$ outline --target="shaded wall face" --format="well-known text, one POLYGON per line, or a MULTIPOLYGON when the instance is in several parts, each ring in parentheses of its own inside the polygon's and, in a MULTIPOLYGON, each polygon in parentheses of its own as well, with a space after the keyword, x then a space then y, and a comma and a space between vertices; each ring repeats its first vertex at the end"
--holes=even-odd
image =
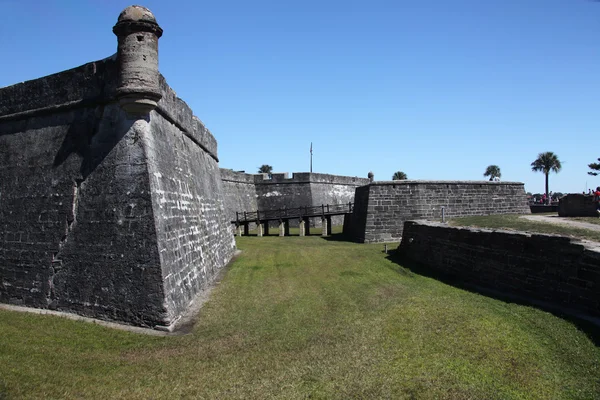
POLYGON ((463 216, 520 213, 525 214, 530 212, 524 188, 522 183, 452 182, 430 182, 408 181, 401 183, 375 183, 368 186, 368 202, 362 201, 360 206, 355 209, 356 220, 365 219, 364 232, 357 232, 354 239, 361 242, 381 242, 401 240, 405 220, 418 219, 441 220, 443 207, 447 218, 463 216))
POLYGON ((174 322, 188 307, 195 296, 209 284, 232 257, 235 246, 234 238, 230 228, 231 223, 225 210, 225 203, 223 199, 223 188, 217 162, 168 121, 156 112, 152 112, 149 126, 143 136, 143 141, 147 152, 148 166, 157 234, 157 241, 162 263, 165 297, 170 322, 174 322))
POLYGON ((352 236, 354 240, 361 243, 365 241, 366 226, 369 209, 369 199, 370 187, 368 186, 357 187, 355 191, 354 210, 352 217, 352 236))
POLYGON ((99 105, 45 116, 37 116, 0 124, 0 181, 2 233, 0 259, 0 298, 4 302, 44 308, 49 307, 100 318, 121 320, 139 325, 154 325, 162 323, 164 315, 160 269, 144 154, 132 124, 116 105, 99 105))
POLYGON ((420 221, 415 222, 409 221, 406 225, 399 250, 405 257, 426 265, 434 270, 472 284, 536 299, 564 305, 600 316, 600 252, 564 237, 513 232, 449 227, 445 225, 420 221))
POLYGON ((598 209, 598 202, 593 195, 573 194, 569 194, 559 199, 558 214, 562 217, 585 217, 587 216, 598 217, 597 207, 598 209))

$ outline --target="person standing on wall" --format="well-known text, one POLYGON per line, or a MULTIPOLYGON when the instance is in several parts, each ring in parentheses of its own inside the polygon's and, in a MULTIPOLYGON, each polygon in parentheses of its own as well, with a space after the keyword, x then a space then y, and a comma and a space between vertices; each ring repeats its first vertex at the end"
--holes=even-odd
POLYGON ((597 208, 596 210, 600 218, 600 186, 598 187, 597 187, 595 192, 593 193, 594 195, 594 201, 596 202, 597 208))

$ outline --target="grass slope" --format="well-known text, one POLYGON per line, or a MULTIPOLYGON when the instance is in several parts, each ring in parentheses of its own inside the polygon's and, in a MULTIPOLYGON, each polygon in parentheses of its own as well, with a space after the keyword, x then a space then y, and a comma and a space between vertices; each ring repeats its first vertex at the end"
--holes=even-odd
MULTIPOLYGON (((595 241, 600 241, 600 232, 594 231, 588 229, 548 223, 527 220, 522 218, 518 215, 491 215, 487 216, 474 216, 454 218, 449 221, 449 225, 454 226, 468 226, 495 229, 502 229, 554 234, 562 235, 595 241)), ((584 222, 591 222, 586 219, 574 218, 574 220, 581 220, 584 222)))
POLYGON ((381 245, 362 245, 311 237, 238 237, 238 245, 243 251, 201 312, 193 334, 181 337, 148 337, 55 317, 0 311, 0 398, 208 398, 244 399, 253 398, 296 398, 551 399, 591 399, 600 397, 600 349, 571 323, 539 310, 500 301, 458 289, 404 269, 383 254, 381 245))

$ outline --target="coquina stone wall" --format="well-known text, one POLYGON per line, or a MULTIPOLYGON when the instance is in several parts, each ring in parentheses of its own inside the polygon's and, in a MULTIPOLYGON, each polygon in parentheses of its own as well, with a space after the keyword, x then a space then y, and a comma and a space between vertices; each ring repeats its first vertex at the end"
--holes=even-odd
POLYGON ((409 259, 423 264, 444 274, 471 284, 568 307, 596 316, 600 316, 600 250, 597 244, 579 242, 567 237, 496 230, 452 227, 440 223, 424 221, 407 221, 405 225, 404 232, 399 252, 409 259))
POLYGON ((374 182, 369 185, 356 188, 353 235, 355 240, 362 243, 396 241, 401 239, 405 221, 412 219, 442 220, 442 206, 446 217, 516 213, 525 214, 530 212, 523 183, 513 182, 465 181, 429 181, 404 180, 400 181, 390 181, 374 182))
POLYGON ((162 32, 151 13, 143 7, 133 6, 123 11, 115 28, 119 40, 118 55, 53 75, 0 89, 0 302, 54 309, 142 326, 171 328, 194 299, 232 257, 235 245, 226 214, 215 139, 183 101, 177 98, 157 69, 157 42, 162 32))
MULTIPOLYGON (((224 185, 227 208, 232 222, 236 217, 235 212, 263 210, 271 210, 283 208, 293 208, 309 206, 319 206, 323 204, 346 204, 354 201, 355 189, 370 182, 367 178, 350 177, 316 173, 293 173, 291 177, 286 173, 263 174, 247 174, 230 170, 221 169, 221 175, 224 185)), ((333 223, 339 225, 343 224, 343 217, 333 217, 333 223)), ((321 221, 314 218, 310 223, 319 226, 321 221)))
MULTIPOLYGON (((238 172, 228 169, 221 168, 220 173, 223 186, 223 195, 225 203, 225 207, 227 218, 231 221, 236 221, 236 213, 251 212, 258 210, 257 194, 254 175, 238 172)), ((234 229, 233 224, 231 229, 234 229)))
POLYGON ((598 201, 593 195, 575 194, 567 194, 559 199, 558 212, 559 216, 564 217, 584 217, 589 216, 594 217, 598 217, 597 207, 598 209, 598 201))

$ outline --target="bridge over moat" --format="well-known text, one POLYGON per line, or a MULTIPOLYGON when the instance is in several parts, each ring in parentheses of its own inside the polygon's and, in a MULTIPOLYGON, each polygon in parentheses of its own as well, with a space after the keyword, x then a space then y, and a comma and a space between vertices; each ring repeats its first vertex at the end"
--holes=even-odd
POLYGON ((318 206, 309 206, 294 208, 282 208, 274 210, 259 210, 251 212, 236 212, 236 220, 231 221, 236 227, 238 236, 249 235, 249 225, 254 222, 257 226, 257 236, 269 235, 269 222, 274 221, 279 221, 279 236, 289 236, 290 220, 299 220, 300 236, 305 236, 310 234, 310 218, 321 218, 322 224, 322 235, 325 236, 331 235, 332 217, 344 215, 344 228, 346 228, 349 217, 353 212, 354 204, 350 202, 346 204, 330 204, 318 206))

